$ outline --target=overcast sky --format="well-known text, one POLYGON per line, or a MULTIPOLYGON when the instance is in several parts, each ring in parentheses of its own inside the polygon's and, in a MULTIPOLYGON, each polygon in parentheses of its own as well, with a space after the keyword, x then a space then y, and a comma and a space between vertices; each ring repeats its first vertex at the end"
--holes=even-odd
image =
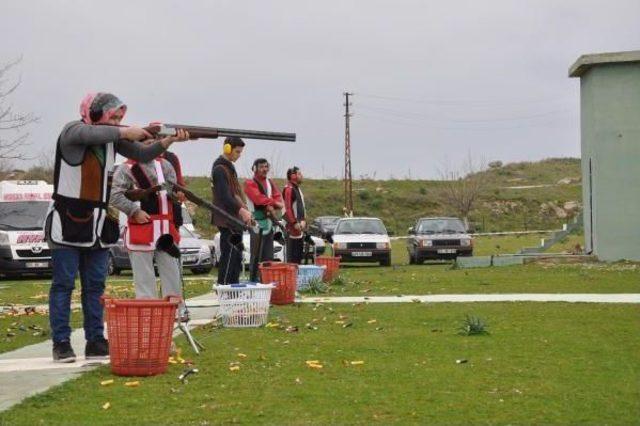
MULTIPOLYGON (((24 150, 31 155, 52 152, 63 124, 77 118, 80 99, 89 91, 111 91, 129 105, 125 123, 143 125, 155 120, 212 126, 297 132, 297 143, 250 141, 238 168, 245 175, 253 158, 267 156, 281 175, 293 163, 315 177, 342 176, 344 139, 344 90, 352 91, 352 167, 354 176, 433 178, 444 168, 458 168, 468 155, 486 160, 531 161, 550 157, 579 156, 579 80, 566 77, 569 66, 582 54, 640 49, 640 0, 449 1, 238 1, 54 1, 0 0, 0 63, 23 57, 11 76, 22 80, 19 89, 10 99, 16 110, 35 113, 41 120, 30 128, 31 145, 24 150)), ((188 175, 207 175, 222 146, 220 141, 187 142, 176 148, 188 175)))

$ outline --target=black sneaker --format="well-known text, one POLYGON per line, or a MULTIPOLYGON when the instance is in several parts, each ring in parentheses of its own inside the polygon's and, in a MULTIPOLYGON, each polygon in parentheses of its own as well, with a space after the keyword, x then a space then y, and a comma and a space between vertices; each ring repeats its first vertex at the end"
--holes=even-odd
POLYGON ((65 341, 61 342, 54 342, 53 349, 53 361, 57 363, 71 363, 76 361, 76 356, 71 346, 69 341, 65 341))
POLYGON ((100 338, 93 341, 88 341, 85 348, 85 358, 90 359, 105 358, 109 356, 109 350, 108 339, 100 338))

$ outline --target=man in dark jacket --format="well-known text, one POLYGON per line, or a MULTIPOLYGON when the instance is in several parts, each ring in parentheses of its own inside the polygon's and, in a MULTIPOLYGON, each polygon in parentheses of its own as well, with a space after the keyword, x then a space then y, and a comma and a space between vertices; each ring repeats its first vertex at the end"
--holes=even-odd
MULTIPOLYGON (((245 224, 250 224, 252 220, 251 213, 247 208, 235 168, 233 164, 239 159, 243 151, 245 144, 243 140, 237 137, 229 137, 224 140, 223 153, 213 163, 211 175, 213 198, 213 204, 220 208, 232 216, 240 218, 245 224)), ((243 230, 239 228, 222 215, 218 214, 212 214, 212 222, 220 231, 220 256, 217 284, 231 284, 238 283, 242 265, 243 253, 242 238, 243 230)))
POLYGON ((287 183, 283 191, 283 195, 285 206, 285 219, 287 223, 287 262, 300 264, 303 256, 304 234, 306 227, 305 206, 304 197, 300 187, 303 181, 303 175, 301 170, 295 166, 287 170, 287 183))

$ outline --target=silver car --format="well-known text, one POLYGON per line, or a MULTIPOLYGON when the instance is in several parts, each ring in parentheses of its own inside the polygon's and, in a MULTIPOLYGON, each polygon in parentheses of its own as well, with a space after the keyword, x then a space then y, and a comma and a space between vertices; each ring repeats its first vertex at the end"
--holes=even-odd
MULTIPOLYGON (((201 238, 195 231, 191 231, 183 225, 180 229, 181 240, 180 243, 180 248, 182 255, 183 268, 190 271, 195 274, 205 274, 210 272, 213 267, 214 248, 213 241, 201 238)), ((130 270, 131 266, 128 251, 124 244, 124 240, 120 238, 116 246, 110 248, 109 255, 108 271, 110 275, 118 274, 123 270, 130 270)))

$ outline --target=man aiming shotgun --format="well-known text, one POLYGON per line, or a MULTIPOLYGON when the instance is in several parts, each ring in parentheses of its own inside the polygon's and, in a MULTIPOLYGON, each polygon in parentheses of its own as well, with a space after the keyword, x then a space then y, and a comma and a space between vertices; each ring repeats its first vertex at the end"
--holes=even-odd
POLYGON ((116 153, 141 161, 149 161, 161 154, 173 143, 189 139, 188 133, 181 129, 176 131, 173 136, 163 137, 154 143, 146 145, 138 142, 154 138, 143 128, 120 126, 128 107, 112 93, 89 93, 82 101, 80 107, 80 120, 73 121, 64 126, 57 141, 55 163, 53 204, 47 216, 45 228, 46 239, 52 251, 53 278, 49 294, 50 325, 52 330, 53 350, 52 354, 55 362, 74 362, 76 357, 70 342, 71 330, 70 326, 71 298, 76 276, 79 271, 82 290, 82 303, 86 344, 85 353, 86 358, 103 357, 109 354, 108 342, 103 336, 103 309, 99 301, 104 291, 107 272, 108 248, 117 242, 119 235, 117 216, 113 218, 108 209, 111 187, 112 170, 116 153))

